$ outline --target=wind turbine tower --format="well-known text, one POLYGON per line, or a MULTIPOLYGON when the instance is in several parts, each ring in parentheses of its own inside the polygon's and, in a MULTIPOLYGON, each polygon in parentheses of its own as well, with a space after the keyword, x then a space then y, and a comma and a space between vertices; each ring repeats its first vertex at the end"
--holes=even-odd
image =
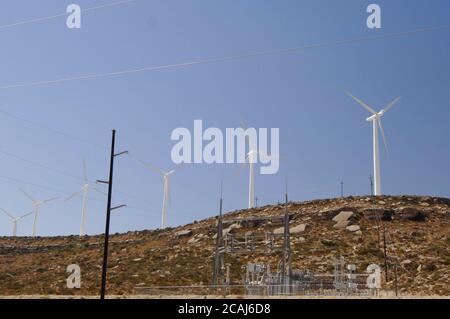
POLYGON ((365 119, 369 122, 372 122, 373 130, 373 154, 374 176, 374 195, 378 196, 382 195, 381 184, 380 160, 379 155, 379 133, 378 129, 380 129, 386 152, 388 152, 387 143, 384 130, 382 124, 381 119, 388 110, 395 106, 400 99, 400 97, 397 98, 390 103, 384 108, 381 111, 377 112, 374 109, 364 102, 350 93, 346 93, 354 100, 372 114, 369 118, 365 119))
POLYGON ((167 224, 167 218, 168 208, 170 201, 170 178, 175 172, 175 170, 170 170, 172 171, 166 172, 161 171, 160 173, 163 177, 163 193, 162 214, 162 218, 161 229, 162 229, 166 228, 167 224))
POLYGON ((163 193, 162 212, 161 225, 161 229, 165 229, 167 226, 167 220, 168 210, 170 202, 170 179, 173 175, 175 173, 175 169, 169 171, 165 171, 159 168, 149 164, 141 160, 137 159, 135 159, 145 166, 163 177, 163 193))
POLYGON ((14 217, 11 213, 6 210, 2 208, 0 208, 1 211, 10 218, 13 225, 13 230, 12 235, 13 237, 17 237, 17 234, 18 222, 22 219, 28 216, 33 214, 34 212, 29 213, 19 217, 14 217))
POLYGON ((256 162, 258 153, 257 151, 252 149, 248 154, 247 159, 247 160, 249 164, 249 192, 248 197, 249 195, 248 202, 248 208, 254 208, 255 206, 255 167, 254 167, 256 162))
POLYGON ((82 196, 81 220, 80 227, 80 236, 85 236, 87 232, 87 214, 88 194, 91 189, 104 195, 106 195, 106 194, 95 187, 92 186, 88 179, 87 174, 87 166, 85 161, 83 161, 84 184, 83 185, 80 191, 77 192, 73 194, 65 200, 65 202, 69 201, 73 198, 80 195, 82 196))
POLYGON ((24 190, 20 189, 23 194, 32 201, 34 218, 33 226, 32 231, 32 236, 36 238, 37 230, 37 224, 39 216, 40 208, 43 205, 59 198, 60 197, 56 197, 45 200, 37 200, 27 193, 24 190))

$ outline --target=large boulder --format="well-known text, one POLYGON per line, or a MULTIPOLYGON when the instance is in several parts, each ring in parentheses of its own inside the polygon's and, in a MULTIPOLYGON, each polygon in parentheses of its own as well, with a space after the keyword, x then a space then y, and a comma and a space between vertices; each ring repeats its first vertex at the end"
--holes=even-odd
MULTIPOLYGON (((228 228, 224 229, 223 228, 222 235, 223 237, 227 236, 229 234, 233 233, 233 230, 241 228, 241 227, 240 223, 235 223, 231 225, 228 228)), ((215 239, 217 238, 217 234, 216 233, 213 237, 213 239, 215 239)))
POLYGON ((201 240, 198 238, 192 237, 188 242, 188 244, 195 244, 199 242, 201 240))
POLYGON ((332 219, 344 211, 356 213, 357 211, 357 209, 353 207, 349 206, 340 206, 342 207, 332 209, 328 208, 323 209, 318 212, 317 217, 318 217, 323 220, 328 220, 332 219))
POLYGON ((346 229, 350 232, 356 232, 360 231, 360 226, 356 225, 350 225, 352 226, 348 226, 346 229))
POLYGON ((280 228, 276 228, 273 232, 273 234, 278 235, 284 234, 284 227, 278 227, 280 228))
POLYGON ((264 225, 268 222, 268 220, 263 218, 259 219, 255 218, 250 218, 248 219, 244 219, 241 221, 241 225, 246 228, 256 228, 260 227, 264 225))
POLYGON ((375 221, 381 220, 384 221, 391 221, 393 216, 394 212, 393 210, 376 208, 369 208, 371 209, 366 209, 362 211, 364 218, 375 221))
POLYGON ((308 227, 309 227, 308 224, 301 224, 291 228, 290 231, 291 234, 296 234, 300 233, 305 232, 308 227))
MULTIPOLYGON (((293 234, 297 234, 303 232, 305 232, 308 227, 309 227, 308 224, 301 224, 294 227, 290 227, 290 233, 293 234)), ((278 235, 284 234, 284 226, 282 227, 276 228, 273 232, 273 234, 278 235)))
POLYGON ((345 221, 347 221, 355 214, 351 211, 342 211, 334 217, 333 218, 332 220, 337 223, 345 221))
POLYGON ((345 221, 341 221, 337 223, 332 227, 335 229, 343 229, 347 227, 350 223, 348 220, 343 220, 345 221))
POLYGON ((425 212, 413 207, 404 207, 397 210, 396 210, 395 214, 395 218, 401 220, 419 221, 421 222, 426 220, 429 214, 425 212))
POLYGON ((193 234, 191 230, 183 230, 179 231, 175 233, 175 237, 180 238, 193 236, 191 235, 193 234))

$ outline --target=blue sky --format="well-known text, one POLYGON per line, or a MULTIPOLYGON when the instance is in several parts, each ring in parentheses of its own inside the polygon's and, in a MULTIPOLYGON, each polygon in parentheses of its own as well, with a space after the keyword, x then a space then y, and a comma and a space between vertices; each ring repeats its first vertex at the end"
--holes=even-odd
MULTIPOLYGON (((21 187, 38 198, 64 197, 82 187, 82 160, 87 159, 90 180, 107 178, 110 129, 117 128, 117 149, 126 149, 147 162, 165 169, 172 169, 170 133, 177 127, 192 128, 194 119, 202 119, 205 125, 221 128, 238 127, 242 119, 249 127, 280 127, 281 167, 278 175, 256 177, 256 192, 262 205, 282 200, 285 176, 289 175, 289 194, 294 201, 339 196, 339 181, 344 178, 346 195, 369 194, 369 176, 372 172, 372 134, 366 111, 344 94, 347 89, 378 110, 399 95, 402 101, 383 118, 390 150, 389 156, 381 152, 383 192, 387 194, 422 194, 449 197, 450 181, 449 154, 450 118, 450 29, 440 31, 288 53, 268 55, 223 62, 104 78, 0 90, 0 108, 17 116, 90 141, 99 147, 77 141, 0 113, 0 205, 17 215, 31 211, 31 204, 17 188, 21 187), (47 169, 7 156, 5 152, 53 168, 47 169)), ((377 1, 345 0, 277 1, 137 0, 132 3, 83 13, 81 30, 67 30, 64 17, 31 24, 0 29, 0 86, 191 61, 269 50, 275 50, 338 40, 449 25, 450 2, 444 0, 426 1, 377 1), (382 30, 369 30, 366 26, 366 7, 374 1, 382 7, 382 30)), ((180 168, 172 179, 172 199, 168 224, 175 226, 217 214, 220 180, 224 181, 225 211, 243 208, 247 205, 247 170, 239 171, 239 165, 197 165, 180 168)), ((162 177, 124 156, 116 161, 114 204, 127 204, 131 206, 114 215, 111 226, 113 233, 159 227, 162 196, 162 177)), ((0 5, 0 25, 63 13, 68 3, 77 2, 82 8, 103 4, 109 1, 49 1, 1 0, 0 5)), ((79 229, 81 197, 67 203, 58 201, 43 207, 38 229, 40 235, 76 234, 79 229)), ((89 204, 88 233, 102 233, 104 226, 105 198, 92 192, 89 204)), ((10 235, 12 225, 5 216, 0 216, 0 234, 10 235)), ((27 218, 19 224, 19 235, 30 235, 32 218, 27 218)))

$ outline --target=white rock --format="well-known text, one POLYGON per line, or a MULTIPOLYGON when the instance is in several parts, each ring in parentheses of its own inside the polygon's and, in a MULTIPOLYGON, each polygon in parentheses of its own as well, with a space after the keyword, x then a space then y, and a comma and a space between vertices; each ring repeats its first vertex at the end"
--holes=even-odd
POLYGON ((192 235, 192 231, 188 230, 182 230, 175 233, 176 238, 177 237, 188 237, 192 235))
POLYGON ((345 228, 350 232, 355 232, 360 231, 360 226, 356 225, 352 225, 345 228))
MULTIPOLYGON (((308 226, 307 224, 300 224, 300 225, 290 228, 290 232, 291 234, 295 234, 300 233, 305 231, 308 226)), ((285 233, 284 232, 284 226, 282 227, 280 227, 274 230, 273 233, 277 235, 285 233)))
POLYGON ((403 261, 402 260, 401 265, 407 265, 412 263, 412 261, 408 259, 403 261))
POLYGON ((242 227, 241 226, 239 223, 237 223, 230 225, 227 229, 231 230, 230 231, 234 229, 238 229, 242 227))
POLYGON ((188 244, 194 244, 200 241, 199 240, 198 238, 191 238, 188 242, 188 244))
POLYGON ((343 211, 341 212, 333 218, 333 221, 337 223, 341 222, 342 221, 347 221, 348 219, 354 215, 354 213, 350 211, 343 211))
POLYGON ((290 229, 290 233, 293 234, 302 233, 300 232, 305 232, 307 227, 308 227, 308 224, 301 224, 299 225, 294 227, 290 229))
MULTIPOLYGON (((223 230, 222 235, 224 237, 230 233, 232 232, 232 230, 241 228, 241 225, 238 223, 236 223, 229 226, 229 227, 223 230)), ((217 234, 216 233, 213 237, 213 239, 217 238, 217 234)))
POLYGON ((337 223, 333 226, 333 228, 338 229, 342 229, 346 228, 349 224, 349 221, 341 221, 337 223))
POLYGON ((272 232, 277 235, 285 233, 284 232, 284 227, 281 227, 276 229, 272 232))

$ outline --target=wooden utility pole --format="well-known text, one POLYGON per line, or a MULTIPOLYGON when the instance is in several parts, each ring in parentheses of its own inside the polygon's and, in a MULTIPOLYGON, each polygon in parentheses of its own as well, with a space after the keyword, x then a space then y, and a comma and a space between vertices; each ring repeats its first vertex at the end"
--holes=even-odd
POLYGON ((116 132, 114 129, 112 132, 111 154, 110 159, 110 164, 109 177, 108 181, 102 181, 98 180, 97 182, 109 185, 108 186, 108 195, 106 216, 106 220, 104 240, 104 248, 103 259, 101 288, 100 297, 103 301, 105 299, 106 291, 107 272, 108 262, 109 235, 110 227, 110 221, 111 211, 120 208, 125 207, 125 205, 121 205, 113 208, 111 207, 112 197, 113 174, 114 166, 114 158, 121 155, 128 153, 127 151, 115 154, 115 138, 116 132))
POLYGON ((344 196, 344 181, 342 180, 340 184, 341 186, 341 198, 345 197, 344 196))

